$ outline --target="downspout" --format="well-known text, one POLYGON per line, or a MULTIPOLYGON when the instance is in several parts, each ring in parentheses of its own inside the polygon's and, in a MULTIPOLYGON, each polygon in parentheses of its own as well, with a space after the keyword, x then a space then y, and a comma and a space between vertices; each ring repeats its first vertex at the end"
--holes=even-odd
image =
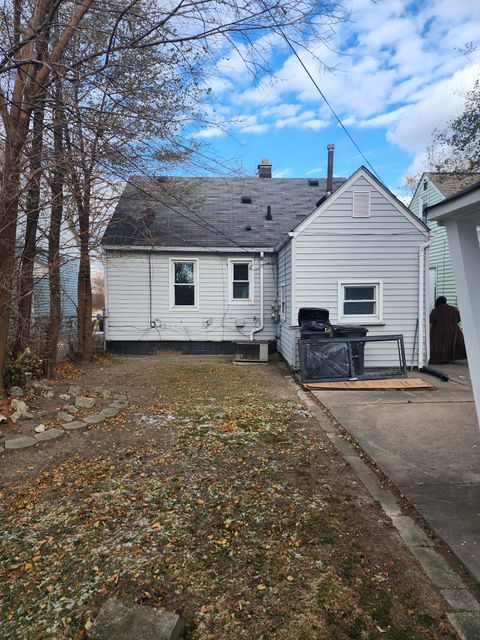
POLYGON ((264 253, 262 250, 260 253, 260 325, 257 327, 252 329, 250 336, 250 340, 253 341, 254 339, 254 334, 264 329, 264 253))
POLYGON ((103 350, 106 354, 107 348, 108 317, 109 302, 108 301, 108 264, 107 251, 103 249, 104 278, 104 307, 102 315, 103 315, 103 350))
POLYGON ((419 285, 418 308, 418 368, 421 369, 424 365, 424 348, 426 321, 424 316, 425 304, 425 275, 426 265, 425 256, 427 248, 431 245, 431 239, 429 239, 419 247, 419 285))

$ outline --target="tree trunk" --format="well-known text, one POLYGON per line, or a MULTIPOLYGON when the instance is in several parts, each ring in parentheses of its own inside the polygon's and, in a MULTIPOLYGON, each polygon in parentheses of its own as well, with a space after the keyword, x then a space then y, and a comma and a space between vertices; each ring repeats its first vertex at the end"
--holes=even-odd
POLYGON ((42 173, 42 156, 44 121, 44 103, 42 99, 35 107, 33 113, 33 132, 30 165, 29 185, 27 195, 25 240, 22 257, 18 291, 19 298, 18 305, 18 323, 14 351, 17 353, 22 351, 28 346, 30 337, 33 291, 33 274, 36 251, 36 238, 40 208, 40 193, 42 173))
POLYGON ((89 250, 90 226, 90 201, 91 181, 89 177, 85 177, 85 181, 84 196, 82 200, 82 206, 78 208, 79 226, 80 248, 80 263, 78 279, 78 298, 77 315, 78 325, 77 329, 78 333, 77 355, 80 361, 86 361, 91 359, 92 355, 92 299, 91 276, 89 250))
POLYGON ((12 137, 7 135, 5 146, 5 151, 0 200, 0 397, 5 396, 4 378, 5 366, 8 344, 9 328, 12 306, 12 297, 14 282, 16 233, 20 192, 20 175, 22 142, 15 133, 12 137))
POLYGON ((63 123, 63 115, 60 107, 57 103, 54 108, 53 126, 54 144, 53 164, 51 184, 51 214, 48 238, 49 299, 50 305, 49 321, 47 337, 47 375, 52 377, 57 360, 58 350, 58 341, 60 333, 62 317, 61 312, 61 278, 60 269, 61 265, 60 252, 60 235, 63 210, 63 186, 64 170, 62 154, 63 146, 63 137, 62 133, 63 123))

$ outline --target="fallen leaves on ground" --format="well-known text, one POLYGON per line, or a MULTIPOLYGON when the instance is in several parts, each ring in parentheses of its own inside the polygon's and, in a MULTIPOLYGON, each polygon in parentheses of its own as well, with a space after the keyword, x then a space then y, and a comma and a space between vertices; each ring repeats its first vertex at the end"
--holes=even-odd
MULTIPOLYGON (((354 638, 404 640, 450 637, 447 627, 440 631, 441 611, 436 604, 419 603, 421 587, 428 586, 409 559, 405 560, 386 525, 377 523, 378 514, 365 497, 351 494, 359 489, 339 456, 300 403, 263 393, 254 369, 239 371, 233 367, 157 367, 148 373, 153 392, 146 403, 136 406, 166 437, 115 449, 95 459, 74 458, 5 493, 0 544, 0 615, 3 622, 2 637, 21 640, 84 639, 100 607, 109 596, 180 612, 186 620, 186 637, 195 640, 267 639, 271 640, 346 639, 354 638)), ((144 385, 146 378, 137 378, 130 384, 144 385)), ((130 426, 141 429, 141 421, 130 426)))

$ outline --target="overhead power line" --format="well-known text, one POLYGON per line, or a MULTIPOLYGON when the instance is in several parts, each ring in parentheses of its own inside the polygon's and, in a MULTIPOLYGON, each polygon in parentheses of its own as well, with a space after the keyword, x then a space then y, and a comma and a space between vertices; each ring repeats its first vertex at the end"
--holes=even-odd
POLYGON ((328 107, 336 120, 352 143, 375 175, 381 180, 380 176, 360 148, 358 144, 347 129, 316 81, 310 72, 298 53, 286 34, 280 27, 279 29, 280 33, 291 50, 301 65, 313 84, 328 107))

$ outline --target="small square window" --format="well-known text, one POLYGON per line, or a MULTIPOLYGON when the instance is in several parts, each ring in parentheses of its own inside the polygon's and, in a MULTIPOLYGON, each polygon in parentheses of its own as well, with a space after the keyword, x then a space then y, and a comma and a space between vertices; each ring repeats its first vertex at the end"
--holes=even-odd
POLYGON ((366 320, 380 321, 382 312, 381 305, 381 283, 339 283, 339 321, 349 320, 368 321, 366 320))

